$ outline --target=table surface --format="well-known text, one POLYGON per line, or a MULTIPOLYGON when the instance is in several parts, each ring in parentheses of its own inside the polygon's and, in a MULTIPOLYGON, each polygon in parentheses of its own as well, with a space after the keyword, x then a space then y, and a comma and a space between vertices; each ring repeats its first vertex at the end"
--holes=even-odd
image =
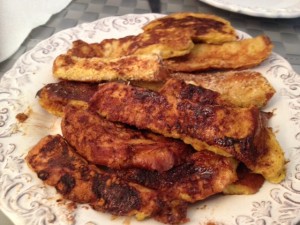
MULTIPOLYGON (((270 37, 274 45, 274 51, 284 57, 292 66, 296 72, 300 74, 300 18, 290 19, 273 19, 254 17, 234 13, 215 8, 197 0, 161 0, 161 13, 168 14, 174 12, 184 11, 208 13, 217 15, 229 20, 234 27, 253 36, 260 34, 265 34, 270 37)), ((112 15, 122 15, 132 13, 147 13, 151 12, 150 7, 147 0, 73 0, 66 8, 59 13, 52 16, 46 24, 33 29, 16 53, 6 60, 0 63, 0 77, 10 69, 21 55, 35 46, 36 44, 57 32, 77 25, 82 23, 89 22, 112 15)), ((10 225, 12 224, 0 211, 0 225, 10 225)))

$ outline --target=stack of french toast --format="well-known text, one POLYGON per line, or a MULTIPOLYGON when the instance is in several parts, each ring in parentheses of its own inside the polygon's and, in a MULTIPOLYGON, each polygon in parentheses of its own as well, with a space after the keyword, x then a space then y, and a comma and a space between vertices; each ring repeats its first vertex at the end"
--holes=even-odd
POLYGON ((98 43, 87 43, 78 39, 67 52, 58 56, 53 63, 53 75, 59 82, 47 84, 37 92, 40 105, 51 114, 62 118, 61 123, 62 135, 49 135, 41 139, 28 153, 26 160, 28 164, 47 185, 54 186, 63 197, 78 203, 88 203, 96 210, 119 216, 134 216, 139 220, 151 217, 163 223, 172 224, 180 224, 188 221, 187 214, 188 206, 217 194, 253 194, 259 191, 264 182, 280 183, 285 177, 285 160, 283 151, 268 123, 273 114, 262 110, 275 93, 274 89, 263 75, 251 69, 260 64, 271 55, 273 45, 269 38, 263 35, 242 40, 238 39, 237 33, 228 21, 213 15, 197 13, 175 13, 154 20, 143 26, 141 34, 115 39, 106 39, 98 43))

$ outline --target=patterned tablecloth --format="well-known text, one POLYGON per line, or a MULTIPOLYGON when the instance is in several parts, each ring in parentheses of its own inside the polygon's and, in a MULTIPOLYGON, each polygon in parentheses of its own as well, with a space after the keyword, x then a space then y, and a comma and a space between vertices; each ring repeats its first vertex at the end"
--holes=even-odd
MULTIPOLYGON (((230 12, 215 8, 206 4, 202 3, 197 0, 161 0, 161 13, 168 14, 174 12, 185 11, 209 13, 215 14, 229 20, 235 28, 244 31, 253 36, 264 33, 270 37, 275 46, 274 51, 284 57, 292 66, 296 72, 300 73, 300 18, 290 19, 272 19, 247 16, 230 12)), ((5 61, 0 64, 0 77, 11 68, 17 59, 25 52, 31 49, 39 42, 49 37, 58 31, 75 26, 82 23, 89 22, 105 17, 115 15, 122 15, 132 13, 147 13, 151 12, 150 7, 147 0, 73 0, 67 8, 52 17, 46 24, 36 28, 31 32, 15 54, 5 61)), ((0 212, 0 225, 11 225, 0 212)))

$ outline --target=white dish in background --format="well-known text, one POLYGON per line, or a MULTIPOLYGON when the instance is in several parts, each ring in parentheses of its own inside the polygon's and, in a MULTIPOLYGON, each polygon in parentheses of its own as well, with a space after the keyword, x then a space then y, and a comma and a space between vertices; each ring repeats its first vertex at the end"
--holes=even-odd
POLYGON ((277 18, 295 18, 300 16, 300 0, 198 0, 200 1, 216 7, 222 9, 234 12, 258 17, 277 18))
MULTIPOLYGON (((89 42, 98 42, 106 38, 116 38, 141 32, 140 27, 149 21, 162 15, 154 14, 142 14, 138 15, 127 15, 119 17, 109 17, 62 31, 43 41, 30 51, 21 56, 12 69, 3 76, 0 86, 0 207, 15 224, 22 225, 28 224, 41 225, 104 225, 122 224, 139 225, 156 225, 161 224, 151 219, 142 222, 122 217, 116 218, 108 214, 97 212, 85 205, 79 205, 75 208, 66 202, 58 201, 59 197, 54 189, 43 184, 27 166, 24 159, 29 149, 43 137, 49 134, 60 133, 59 119, 50 115, 39 106, 36 92, 47 83, 57 81, 51 76, 52 63, 56 56, 66 51, 74 40, 79 39, 89 42), (16 114, 24 112, 29 113, 29 117, 24 124, 19 124, 15 118, 16 114)), ((191 221, 185 225, 197 225, 212 222, 228 225, 273 225, 278 224, 293 225, 300 220, 299 210, 300 206, 300 98, 300 77, 292 69, 288 62, 274 52, 267 61, 254 69, 264 74, 277 91, 265 111, 274 111, 274 115, 270 122, 283 149, 288 160, 286 180, 279 184, 271 184, 267 182, 257 194, 246 196, 217 196, 201 202, 190 207, 187 214, 191 221)), ((246 33, 238 32, 241 38, 249 37, 246 33)))

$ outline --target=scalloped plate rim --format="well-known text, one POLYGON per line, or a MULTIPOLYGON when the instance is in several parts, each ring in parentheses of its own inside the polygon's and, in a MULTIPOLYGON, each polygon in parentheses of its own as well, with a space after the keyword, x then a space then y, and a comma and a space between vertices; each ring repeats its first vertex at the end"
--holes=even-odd
MULTIPOLYGON (((253 7, 251 6, 251 2, 249 0, 249 7, 248 7, 233 3, 229 0, 223 1, 225 0, 198 0, 200 1, 210 5, 221 9, 251 16, 259 17, 272 18, 296 18, 300 16, 300 0, 298 6, 299 7, 292 7, 283 9, 273 10, 268 9, 263 7, 253 7)), ((269 4, 272 4, 271 0, 269 4)))

